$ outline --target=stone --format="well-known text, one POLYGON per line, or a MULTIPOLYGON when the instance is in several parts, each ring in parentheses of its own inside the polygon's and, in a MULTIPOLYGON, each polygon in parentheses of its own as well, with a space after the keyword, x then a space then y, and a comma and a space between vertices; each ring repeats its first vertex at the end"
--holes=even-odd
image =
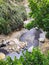
POLYGON ((44 32, 40 34, 39 42, 44 42, 46 37, 46 32, 44 32))
POLYGON ((28 50, 28 52, 32 52, 32 51, 34 47, 35 46, 31 46, 28 50))
POLYGON ((39 38, 39 42, 44 42, 45 40, 45 38, 39 38))
POLYGON ((46 32, 42 32, 40 35, 40 37, 45 38, 46 36, 46 32))
POLYGON ((20 43, 18 39, 14 38, 9 40, 10 41, 9 45, 18 44, 20 43))
POLYGON ((0 48, 0 52, 4 53, 6 55, 9 53, 8 50, 4 49, 5 48, 0 48))
POLYGON ((19 46, 22 48, 26 47, 27 46, 27 42, 20 42, 19 46))
POLYGON ((34 40, 35 40, 39 41, 38 40, 40 36, 40 33, 42 33, 42 30, 40 29, 37 30, 36 28, 33 28, 31 29, 22 35, 20 38, 21 41, 25 42, 26 41, 29 45, 29 43, 34 45, 35 46, 39 44, 37 42, 35 45, 34 40))
POLYGON ((37 30, 40 28, 36 27, 34 28, 37 30))
POLYGON ((10 42, 4 49, 9 51, 7 52, 20 52, 21 49, 27 46, 27 42, 22 42, 15 38, 11 39, 8 41, 10 42))
POLYGON ((0 60, 1 60, 5 58, 5 54, 0 52, 0 60))
POLYGON ((25 41, 25 45, 28 46, 28 43, 26 42, 25 41))

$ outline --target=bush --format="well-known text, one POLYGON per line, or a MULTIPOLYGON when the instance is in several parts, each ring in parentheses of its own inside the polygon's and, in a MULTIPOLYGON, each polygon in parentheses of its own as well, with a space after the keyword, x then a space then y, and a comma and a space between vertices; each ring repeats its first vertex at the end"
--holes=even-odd
POLYGON ((24 6, 22 5, 20 5, 18 10, 20 15, 21 15, 21 16, 23 20, 23 21, 27 20, 27 13, 24 6))
POLYGON ((24 54, 22 55, 24 56, 20 57, 20 61, 21 60, 23 65, 48 65, 48 61, 47 57, 43 54, 41 53, 39 49, 35 48, 35 50, 34 48, 32 53, 29 53, 28 51, 24 54))
POLYGON ((2 33, 7 34, 14 30, 21 29, 23 26, 23 21, 26 19, 27 19, 26 13, 25 9, 23 5, 16 5, 18 4, 15 5, 11 3, 9 3, 9 2, 5 0, 6 1, 2 0, 0 2, 0 33, 2 33), (26 17, 26 18, 25 18, 25 17, 26 17))
POLYGON ((12 1, 12 3, 11 2, 11 1, 5 0, 7 1, 4 1, 8 3, 9 1, 11 4, 13 3, 14 6, 14 4, 18 7, 16 9, 19 14, 19 16, 20 14, 24 22, 27 18, 27 15, 25 7, 22 2, 21 4, 20 2, 24 0, 18 0, 19 3, 15 3, 18 1, 16 0, 15 1, 14 3, 13 1, 15 0, 12 0, 12 1))
POLYGON ((15 57, 13 61, 10 57, 6 57, 8 58, 5 60, 0 60, 0 65, 22 65, 20 61, 15 57))
POLYGON ((0 17, 0 33, 2 33, 7 34, 11 32, 11 31, 10 27, 8 23, 5 19, 0 17))
POLYGON ((34 27, 35 27, 34 24, 35 26, 34 21, 33 21, 29 22, 29 23, 24 25, 25 28, 29 30, 34 27))
MULTIPOLYGON (((30 15, 33 19, 34 18, 35 25, 40 28, 42 28, 42 29, 47 31, 48 29, 49 31, 49 24, 48 26, 49 22, 49 0, 28 0, 29 2, 29 6, 31 10, 30 15)), ((31 23, 31 25, 32 25, 32 24, 31 23)))
POLYGON ((42 54, 38 48, 34 48, 32 52, 33 53, 28 53, 30 52, 26 51, 27 52, 22 54, 24 55, 19 58, 21 59, 17 59, 16 56, 13 61, 10 57, 9 58, 8 56, 6 60, 0 60, 0 65, 49 65, 49 53, 46 55, 42 54))

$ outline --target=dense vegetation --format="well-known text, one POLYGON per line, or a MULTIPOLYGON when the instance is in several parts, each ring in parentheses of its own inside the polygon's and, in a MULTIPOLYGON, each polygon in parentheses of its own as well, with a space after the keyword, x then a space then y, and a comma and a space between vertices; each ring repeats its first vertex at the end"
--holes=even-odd
POLYGON ((37 26, 38 28, 42 28, 44 30, 49 32, 49 0, 28 0, 29 2, 29 6, 31 10, 30 15, 30 17, 34 18, 34 21, 33 21, 25 26, 26 28, 31 29, 33 27, 37 26))
POLYGON ((0 60, 0 65, 49 65, 49 53, 46 55, 42 54, 38 48, 34 48, 36 49, 33 49, 32 53, 29 53, 27 50, 25 54, 23 52, 23 56, 20 57, 20 59, 18 59, 15 57, 13 61, 10 57, 6 57, 8 58, 5 60, 0 60))
POLYGON ((23 21, 27 19, 26 11, 24 6, 19 3, 19 5, 9 0, 0 0, 0 33, 8 34, 9 33, 14 30, 15 30, 19 29, 23 27, 23 21))
POLYGON ((33 24, 36 26, 45 30, 49 30, 49 24, 48 26, 49 22, 49 0, 38 0, 40 1, 36 0, 28 0, 29 2, 29 6, 31 10, 30 15, 30 16, 34 18, 33 24))

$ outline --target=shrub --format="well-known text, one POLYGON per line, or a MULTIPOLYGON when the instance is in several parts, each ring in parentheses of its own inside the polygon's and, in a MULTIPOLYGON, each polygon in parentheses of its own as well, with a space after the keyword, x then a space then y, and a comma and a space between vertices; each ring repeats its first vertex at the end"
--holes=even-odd
POLYGON ((19 5, 21 6, 18 6, 18 9, 19 13, 21 16, 23 20, 23 21, 27 20, 27 14, 24 6, 23 5, 19 5))
POLYGON ((9 3, 9 2, 5 0, 6 1, 2 0, 0 2, 0 24, 1 22, 0 27, 0 33, 8 34, 9 33, 14 30, 21 29, 23 26, 23 21, 27 19, 26 13, 25 9, 23 5, 15 5, 11 3, 9 3), (26 17, 26 18, 25 19, 25 17, 26 17))
POLYGON ((8 23, 5 19, 0 17, 0 33, 2 33, 7 34, 11 32, 11 31, 10 27, 8 23))
MULTIPOLYGON (((29 2, 29 6, 31 10, 30 15, 33 19, 34 18, 35 25, 40 28, 42 28, 42 29, 47 31, 48 29, 49 31, 49 24, 48 26, 49 22, 49 0, 28 0, 29 2)), ((32 25, 32 24, 31 23, 31 25, 32 25)))
POLYGON ((20 57, 20 61, 21 60, 23 65, 48 65, 48 60, 46 56, 40 52, 40 50, 36 48, 35 50, 34 48, 32 53, 29 53, 28 50, 25 54, 24 53, 22 57, 20 57))
POLYGON ((20 61, 15 57, 13 61, 10 57, 6 57, 8 58, 5 60, 0 60, 0 65, 3 65, 1 64, 6 65, 22 65, 20 61))
MULTIPOLYGON (((16 4, 14 5, 18 6, 13 9, 17 8, 16 9, 19 14, 20 16, 21 14, 21 16, 23 20, 23 21, 27 19, 27 15, 25 7, 23 4, 24 3, 20 3, 21 1, 22 1, 24 0, 17 0, 19 1, 20 1, 19 3, 16 3, 13 2, 15 0, 11 0, 13 1, 12 2, 12 3, 10 1, 6 0, 5 2, 8 2, 6 3, 10 2, 12 4, 13 3, 13 5, 16 4)), ((18 1, 16 0, 15 1, 16 2, 18 1)))
POLYGON ((29 23, 24 25, 25 28, 29 30, 34 27, 35 27, 34 24, 35 26, 34 21, 32 21, 29 23))

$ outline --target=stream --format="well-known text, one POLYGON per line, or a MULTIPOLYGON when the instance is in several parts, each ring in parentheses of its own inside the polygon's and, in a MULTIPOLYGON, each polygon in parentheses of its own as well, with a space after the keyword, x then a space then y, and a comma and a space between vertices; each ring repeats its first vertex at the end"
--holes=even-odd
MULTIPOLYGON (((31 49, 29 51, 29 48, 33 46, 34 47, 40 46, 39 45, 39 41, 38 41, 40 34, 41 32, 42 34, 42 30, 36 30, 35 28, 31 28, 33 29, 29 30, 20 36, 20 41, 26 42, 25 41, 28 43, 27 47, 26 47, 23 49, 22 50, 24 50, 25 53, 26 49, 27 49, 30 53, 31 49)), ((6 56, 10 56, 13 60, 14 56, 15 56, 19 59, 22 54, 22 51, 20 51, 20 53, 19 54, 15 52, 11 53, 10 53, 6 56)))

